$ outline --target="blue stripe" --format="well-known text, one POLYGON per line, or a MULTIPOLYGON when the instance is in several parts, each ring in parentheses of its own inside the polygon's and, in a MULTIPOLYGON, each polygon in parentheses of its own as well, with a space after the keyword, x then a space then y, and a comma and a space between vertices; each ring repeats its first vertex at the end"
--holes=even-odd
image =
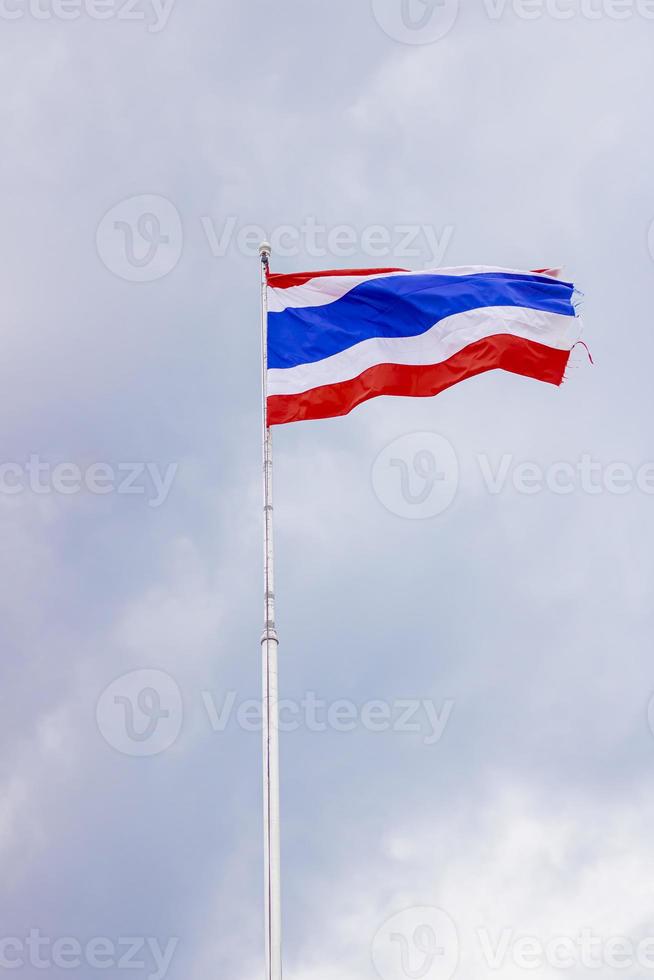
POLYGON ((338 300, 322 306, 294 308, 268 314, 268 367, 285 368, 321 360, 371 338, 416 336, 426 331, 439 321, 451 315, 489 306, 515 306, 574 316, 572 284, 540 276, 516 273, 482 273, 466 276, 449 276, 418 273, 372 279, 359 284, 338 300))

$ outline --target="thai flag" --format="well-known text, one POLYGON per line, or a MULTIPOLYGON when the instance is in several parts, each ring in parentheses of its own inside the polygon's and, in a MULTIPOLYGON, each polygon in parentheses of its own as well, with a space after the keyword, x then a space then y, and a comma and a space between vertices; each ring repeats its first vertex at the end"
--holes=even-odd
POLYGON ((268 421, 270 425, 344 415, 365 400, 380 395, 431 396, 460 381, 489 370, 500 369, 558 385, 562 382, 569 356, 581 333, 573 304, 574 284, 557 279, 557 270, 519 271, 488 267, 463 267, 415 272, 397 269, 349 270, 267 275, 268 307, 268 421))

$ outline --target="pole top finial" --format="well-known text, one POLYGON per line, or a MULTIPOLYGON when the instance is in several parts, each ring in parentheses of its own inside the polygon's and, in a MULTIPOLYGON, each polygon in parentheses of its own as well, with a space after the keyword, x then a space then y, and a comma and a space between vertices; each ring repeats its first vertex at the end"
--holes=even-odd
POLYGON ((263 241, 260 245, 258 250, 262 260, 266 260, 270 257, 271 253, 271 246, 269 242, 263 241))

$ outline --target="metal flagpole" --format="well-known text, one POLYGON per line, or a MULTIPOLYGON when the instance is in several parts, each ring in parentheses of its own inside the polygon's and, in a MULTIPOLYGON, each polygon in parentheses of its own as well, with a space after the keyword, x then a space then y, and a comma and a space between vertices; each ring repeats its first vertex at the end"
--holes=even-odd
POLYGON ((267 980, 281 980, 281 913, 278 715, 278 639, 275 626, 274 591, 272 474, 273 470, 272 437, 267 418, 267 275, 271 246, 264 241, 259 248, 261 263, 261 333, 262 355, 262 427, 263 461, 264 545, 264 629, 261 640, 262 650, 263 771, 264 868, 265 886, 265 939, 267 980))

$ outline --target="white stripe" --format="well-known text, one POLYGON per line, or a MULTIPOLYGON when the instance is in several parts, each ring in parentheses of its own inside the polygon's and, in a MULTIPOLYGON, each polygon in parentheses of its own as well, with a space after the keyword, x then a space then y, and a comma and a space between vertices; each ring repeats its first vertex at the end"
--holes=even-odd
POLYGON ((281 312, 285 309, 326 305, 340 298, 362 282, 394 276, 436 275, 463 276, 494 272, 524 275, 540 275, 551 278, 557 278, 561 269, 549 269, 542 273, 535 273, 531 271, 506 269, 498 267, 470 266, 419 270, 403 272, 391 272, 371 275, 353 276, 342 275, 319 277, 312 279, 301 285, 282 288, 268 286, 268 308, 270 312, 281 312))
POLYGON ((441 363, 471 344, 487 337, 507 334, 534 341, 559 350, 570 350, 579 338, 581 331, 580 320, 574 316, 518 307, 486 307, 446 317, 421 335, 405 338, 374 338, 365 340, 350 348, 316 362, 283 369, 268 369, 268 394, 273 395, 287 395, 296 394, 325 385, 330 385, 356 378, 367 369, 380 364, 425 365, 441 363))

